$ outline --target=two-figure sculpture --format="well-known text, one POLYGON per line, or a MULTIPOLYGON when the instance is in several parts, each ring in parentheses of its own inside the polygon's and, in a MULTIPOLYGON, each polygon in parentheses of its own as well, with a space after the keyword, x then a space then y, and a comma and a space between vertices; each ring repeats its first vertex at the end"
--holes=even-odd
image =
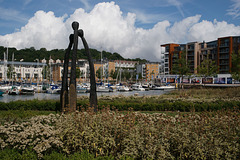
POLYGON ((77 53, 78 41, 78 37, 80 37, 84 46, 88 58, 90 71, 90 107, 94 107, 94 110, 96 113, 97 109, 97 102, 96 85, 94 67, 88 45, 84 37, 84 33, 82 29, 78 30, 79 26, 79 22, 73 22, 72 25, 73 31, 74 29, 74 34, 70 34, 69 39, 69 44, 65 54, 64 61, 62 81, 62 87, 61 91, 60 100, 62 112, 72 112, 76 110, 77 101, 76 84, 76 65, 77 53), (68 74, 69 60, 70 52, 73 45, 73 51, 72 56, 71 67, 70 82, 68 86, 68 74))

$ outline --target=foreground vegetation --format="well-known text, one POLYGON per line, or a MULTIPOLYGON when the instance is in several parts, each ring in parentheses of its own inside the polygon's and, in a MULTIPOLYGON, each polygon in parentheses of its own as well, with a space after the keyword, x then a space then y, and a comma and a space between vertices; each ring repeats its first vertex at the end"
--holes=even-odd
POLYGON ((66 115, 52 114, 32 117, 21 122, 5 122, 0 128, 0 142, 2 150, 1 153, 2 155, 10 149, 15 149, 19 153, 26 154, 25 149, 30 150, 29 154, 35 153, 35 157, 42 158, 53 154, 70 157, 77 153, 86 151, 95 157, 104 156, 119 159, 127 157, 135 159, 239 159, 240 152, 239 148, 240 136, 240 115, 239 110, 231 110, 212 112, 208 112, 184 114, 178 114, 173 117, 162 113, 147 114, 130 111, 124 114, 117 111, 112 111, 107 107, 96 114, 91 109, 89 110, 66 115))
POLYGON ((0 103, 0 141, 0 159, 240 159, 240 108, 240 91, 237 87, 232 89, 219 89, 185 90, 170 92, 169 94, 158 96, 136 96, 126 97, 122 96, 114 97, 99 97, 99 112, 95 113, 88 106, 88 97, 81 96, 78 100, 78 111, 71 114, 60 114, 58 101, 21 101, 6 103, 0 103), (148 113, 143 113, 143 111, 148 111, 148 113))
MULTIPOLYGON (((98 97, 98 108, 101 110, 104 106, 108 106, 112 109, 116 109, 120 111, 125 111, 131 108, 135 111, 174 111, 187 112, 194 111, 198 112, 207 111, 215 111, 225 109, 233 109, 235 108, 240 109, 240 88, 231 88, 229 89, 203 89, 177 90, 164 95, 156 96, 131 96, 127 97, 123 96, 102 96, 98 97)), ((7 103, 0 102, 0 110, 4 111, 13 110, 26 110, 49 111, 60 112, 60 105, 59 100, 46 100, 42 101, 38 100, 32 100, 30 101, 15 101, 7 103)), ((77 102, 78 110, 86 109, 89 105, 89 96, 80 96, 77 102)))

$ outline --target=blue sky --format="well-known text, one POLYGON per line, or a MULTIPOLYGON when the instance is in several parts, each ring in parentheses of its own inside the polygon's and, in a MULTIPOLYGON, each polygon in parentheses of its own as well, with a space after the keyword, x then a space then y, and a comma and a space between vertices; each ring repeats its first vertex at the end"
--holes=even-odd
POLYGON ((20 49, 29 47, 53 49, 56 48, 66 48, 68 34, 71 32, 70 23, 76 20, 80 22, 80 26, 85 30, 87 38, 92 48, 101 49, 119 53, 126 57, 134 58, 138 57, 155 60, 159 59, 160 45, 164 43, 185 43, 191 41, 210 41, 222 36, 231 36, 240 35, 240 0, 144 0, 118 0, 114 1, 94 0, 0 0, 0 45, 6 46, 7 45, 20 49))
MULTIPOLYGON (((181 21, 184 18, 198 14, 202 15, 201 19, 212 21, 215 19, 219 21, 225 21, 232 24, 239 25, 239 13, 240 7, 236 8, 236 15, 229 15, 229 11, 235 8, 233 7, 240 4, 240 0, 174 0, 118 0, 114 2, 121 7, 120 8, 125 16, 128 12, 136 13, 137 17, 136 26, 148 29, 153 27, 153 25, 160 21, 167 20, 171 22, 181 21)), ((91 11, 96 4, 102 2, 109 2, 111 1, 97 0, 0 0, 0 8, 1 12, 0 19, 0 35, 3 35, 11 33, 19 29, 23 26, 26 25, 29 19, 34 16, 35 12, 39 10, 48 11, 53 11, 56 16, 63 16, 64 14, 71 15, 75 10, 79 8, 83 8, 87 12, 91 11)))

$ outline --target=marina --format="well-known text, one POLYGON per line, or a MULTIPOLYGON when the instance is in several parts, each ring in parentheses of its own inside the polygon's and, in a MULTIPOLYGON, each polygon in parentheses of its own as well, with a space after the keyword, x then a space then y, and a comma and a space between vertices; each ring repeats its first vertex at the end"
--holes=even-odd
MULTIPOLYGON (((39 100, 59 100, 60 98, 60 94, 56 94, 40 93, 36 93, 32 95, 13 95, 3 94, 3 96, 0 96, 0 102, 4 102, 6 103, 8 102, 21 100, 22 101, 38 99, 39 100)), ((101 96, 115 96, 119 95, 128 96, 146 96, 157 95, 161 95, 166 93, 170 91, 166 90, 150 90, 148 91, 138 91, 120 92, 97 92, 98 97, 101 96)), ((77 97, 85 96, 89 96, 89 93, 79 93, 78 92, 77 97)))

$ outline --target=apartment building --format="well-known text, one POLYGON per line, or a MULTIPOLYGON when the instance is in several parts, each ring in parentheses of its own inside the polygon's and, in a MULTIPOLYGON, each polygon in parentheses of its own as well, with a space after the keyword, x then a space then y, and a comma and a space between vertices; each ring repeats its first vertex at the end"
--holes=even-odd
POLYGON ((45 65, 46 67, 46 63, 35 62, 31 62, 9 61, 0 61, 0 81, 9 81, 12 79, 19 82, 21 81, 32 82, 39 82, 43 81, 43 76, 42 72, 45 65), (9 70, 9 68, 13 68, 13 70, 9 70))
POLYGON ((130 69, 135 68, 135 66, 139 63, 136 61, 132 61, 120 60, 116 60, 114 61, 115 65, 115 68, 121 68, 119 67, 124 68, 130 68, 128 69, 132 68, 130 69))
POLYGON ((159 63, 147 63, 145 64, 146 70, 146 79, 149 81, 155 79, 159 73, 159 63))
POLYGON ((145 64, 141 64, 137 65, 137 74, 141 74, 143 79, 145 79, 149 81, 154 79, 158 77, 160 70, 161 67, 159 63, 147 63, 145 64))
POLYGON ((165 48, 165 52, 163 53, 164 55, 164 73, 165 75, 170 74, 171 74, 173 65, 173 60, 175 57, 173 56, 175 52, 176 55, 176 52, 177 48, 181 45, 177 44, 171 43, 169 44, 165 44, 160 46, 165 48))
POLYGON ((204 61, 206 59, 213 60, 211 61, 217 62, 217 50, 218 42, 216 39, 215 41, 205 42, 205 41, 199 44, 200 46, 200 63, 204 61))
POLYGON ((190 73, 195 74, 197 74, 197 68, 200 64, 200 46, 198 42, 190 42, 192 43, 187 43, 186 46, 186 59, 188 64, 189 70, 190 68, 190 73))
MULTIPOLYGON (((53 81, 55 83, 62 81, 63 72, 64 68, 63 69, 64 61, 59 60, 59 59, 55 61, 51 59, 49 60, 50 74, 50 81, 53 81)), ((89 68, 89 64, 87 60, 83 59, 78 59, 76 63, 77 70, 78 68, 80 72, 79 76, 76 77, 76 81, 79 82, 84 82, 89 81, 89 72, 90 74, 89 68)), ((68 78, 70 78, 71 70, 71 60, 69 61, 68 74, 68 78)))
MULTIPOLYGON (((109 76, 112 71, 115 72, 117 67, 118 69, 119 67, 123 68, 127 68, 128 69, 135 68, 135 64, 138 62, 130 61, 109 61, 97 62, 97 60, 94 64, 95 76, 97 71, 97 70, 101 69, 102 76, 102 80, 111 80, 113 79, 109 76)), ((49 60, 50 76, 50 81, 52 81, 55 83, 59 82, 63 79, 61 78, 63 75, 63 67, 64 61, 58 60, 60 59, 56 60, 56 61, 52 59, 49 60)), ((76 77, 76 81, 79 82, 89 82, 90 72, 89 68, 89 64, 87 60, 85 59, 78 59, 76 63, 77 68, 80 70, 80 74, 79 77, 76 77)), ((71 59, 69 62, 68 74, 69 72, 68 76, 70 79, 71 67, 71 59)), ((98 81, 99 80, 96 76, 96 80, 98 81)))
MULTIPOLYGON (((94 65, 95 75, 96 75, 98 70, 100 69, 101 70, 100 72, 102 73, 101 77, 102 75, 102 80, 112 80, 112 77, 110 77, 111 72, 115 72, 115 63, 111 61, 105 61, 101 62, 95 62, 94 65)), ((99 80, 97 76, 96 78, 98 80, 99 80)))
POLYGON ((233 52, 238 53, 238 52, 240 48, 240 36, 237 36, 233 37, 232 36, 228 37, 218 38, 217 40, 208 42, 192 42, 185 44, 175 44, 171 43, 162 45, 160 46, 165 48, 164 57, 164 73, 165 75, 172 74, 172 68, 173 66, 179 58, 183 58, 181 54, 183 53, 183 50, 186 54, 186 58, 190 71, 190 73, 194 74, 198 74, 197 69, 200 64, 205 60, 203 59, 209 59, 216 62, 218 69, 219 74, 226 74, 231 73, 232 63, 231 56, 233 52))
POLYGON ((219 38, 218 41, 218 46, 217 51, 218 49, 217 56, 217 63, 219 68, 218 68, 220 73, 226 74, 227 73, 231 73, 232 63, 232 54, 233 52, 238 53, 238 52, 240 48, 240 36, 235 36, 237 37, 227 37, 219 38))

